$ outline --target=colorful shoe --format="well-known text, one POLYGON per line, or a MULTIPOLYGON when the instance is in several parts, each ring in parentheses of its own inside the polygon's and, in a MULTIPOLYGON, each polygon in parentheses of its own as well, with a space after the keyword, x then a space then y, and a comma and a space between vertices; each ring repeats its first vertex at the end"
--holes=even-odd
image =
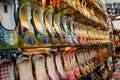
POLYGON ((67 72, 69 79, 70 80, 74 80, 75 78, 74 70, 72 66, 71 67, 70 58, 68 52, 64 52, 63 57, 64 65, 65 69, 67 72))
POLYGON ((74 23, 72 19, 68 19, 68 28, 70 35, 71 33, 72 41, 77 44, 78 43, 77 38, 75 35, 73 28, 73 25, 74 23))
POLYGON ((71 66, 73 67, 75 76, 78 77, 80 77, 80 71, 79 66, 76 61, 75 56, 75 54, 72 50, 69 54, 71 66))
POLYGON ((54 44, 59 43, 57 36, 57 34, 53 27, 53 22, 51 21, 53 21, 52 17, 52 13, 48 11, 47 11, 44 16, 45 21, 44 19, 44 21, 47 29, 46 30, 50 39, 50 43, 51 42, 54 44))
POLYGON ((60 26, 61 28, 64 32, 66 41, 68 44, 72 44, 73 42, 70 34, 68 30, 67 19, 64 15, 63 17, 60 18, 62 18, 61 21, 62 26, 60 26))
POLYGON ((34 29, 31 23, 31 10, 30 5, 26 4, 25 4, 21 5, 21 7, 19 9, 19 18, 20 22, 19 29, 19 34, 21 37, 24 43, 28 45, 35 45, 36 41, 37 42, 36 38, 34 34, 34 29))
POLYGON ((33 63, 35 68, 35 73, 36 77, 35 75, 36 79, 37 80, 49 80, 46 70, 45 63, 45 57, 41 55, 34 55, 32 58, 33 63))
POLYGON ((43 20, 44 14, 43 10, 40 9, 40 8, 36 8, 32 10, 32 24, 33 24, 36 37, 37 40, 42 44, 48 44, 50 42, 49 39, 48 35, 45 29, 44 21, 43 20))
POLYGON ((58 39, 60 43, 65 43, 64 38, 64 33, 62 33, 62 30, 60 26, 60 16, 61 15, 57 14, 54 16, 53 25, 54 23, 54 27, 57 33, 58 39))
POLYGON ((0 41, 6 46, 10 46, 11 45, 12 46, 17 45, 18 41, 18 30, 16 26, 17 26, 17 21, 15 19, 15 4, 14 0, 9 0, 11 1, 7 0, 5 1, 0 1, 0 16, 1 14, 0 19, 0 41))
POLYGON ((82 37, 80 35, 80 31, 78 27, 80 26, 76 23, 75 22, 73 27, 75 28, 73 28, 75 33, 76 38, 77 36, 77 40, 80 44, 81 43, 81 39, 82 37))

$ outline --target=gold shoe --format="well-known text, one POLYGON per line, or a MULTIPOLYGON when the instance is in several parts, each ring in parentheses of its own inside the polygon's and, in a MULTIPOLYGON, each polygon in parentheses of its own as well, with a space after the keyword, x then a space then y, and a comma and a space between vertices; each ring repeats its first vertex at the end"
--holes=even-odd
POLYGON ((47 29, 46 28, 49 38, 50 38, 50 42, 52 42, 54 44, 59 43, 57 36, 57 34, 54 29, 53 26, 53 22, 52 24, 53 20, 52 17, 52 13, 48 11, 47 11, 44 16, 45 21, 44 19, 46 27, 47 29))
POLYGON ((60 43, 65 43, 64 40, 64 34, 60 26, 62 25, 60 25, 61 23, 60 18, 60 14, 56 14, 53 19, 53 21, 54 27, 57 33, 58 39, 60 43))
POLYGON ((44 16, 44 11, 43 10, 39 8, 36 8, 32 10, 32 23, 34 28, 36 39, 42 44, 48 44, 50 42, 49 39, 48 34, 47 34, 45 25, 43 20, 44 16))
POLYGON ((25 4, 21 5, 21 7, 19 9, 19 22, 20 20, 19 29, 19 34, 21 37, 23 41, 26 45, 35 45, 37 41, 34 33, 34 29, 31 23, 31 8, 29 4, 25 4))
POLYGON ((71 36, 68 30, 68 29, 67 25, 68 27, 67 23, 67 19, 64 15, 61 20, 61 24, 62 24, 61 28, 64 32, 66 41, 69 45, 69 43, 72 44, 73 42, 71 36))

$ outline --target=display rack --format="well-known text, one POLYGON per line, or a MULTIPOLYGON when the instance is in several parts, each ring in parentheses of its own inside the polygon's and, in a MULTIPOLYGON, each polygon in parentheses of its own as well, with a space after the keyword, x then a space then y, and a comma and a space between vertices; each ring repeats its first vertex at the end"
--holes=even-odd
MULTIPOLYGON (((22 32, 26 31, 26 34, 30 35, 29 30, 25 28, 20 21, 21 15, 25 15, 21 17, 23 18, 28 14, 21 14, 20 16, 20 10, 18 13, 17 11, 18 23, 20 25, 17 25, 18 33, 17 35, 18 41, 15 45, 5 45, 1 40, 0 43, 0 60, 3 61, 7 59, 9 60, 8 63, 1 62, 0 65, 0 69, 5 67, 1 65, 12 65, 12 67, 14 62, 17 68, 16 72, 19 72, 14 80, 22 79, 20 70, 24 71, 21 65, 20 64, 24 61, 28 63, 22 65, 28 65, 28 67, 30 67, 25 69, 29 69, 32 67, 35 69, 33 71, 32 68, 30 74, 31 75, 31 79, 33 78, 37 79, 38 74, 37 71, 40 72, 37 69, 35 61, 41 59, 39 60, 43 60, 43 63, 41 61, 42 66, 45 66, 45 72, 47 68, 47 76, 48 74, 50 78, 55 78, 49 74, 53 74, 52 73, 50 69, 51 66, 54 69, 53 72, 55 71, 59 73, 59 76, 61 79, 59 80, 64 80, 65 77, 71 80, 78 80, 89 75, 93 75, 95 69, 103 64, 104 66, 104 64, 112 54, 112 50, 111 48, 113 45, 113 43, 109 36, 110 36, 109 31, 111 27, 107 21, 106 19, 108 16, 104 10, 100 7, 98 3, 94 2, 97 0, 80 0, 78 5, 76 1, 76 0, 70 1, 72 0, 68 0, 65 2, 54 2, 59 0, 54 0, 48 1, 49 3, 42 2, 35 0, 25 1, 25 2, 21 0, 20 1, 18 0, 18 4, 15 5, 22 5, 23 11, 22 10, 21 13, 25 11, 24 9, 29 9, 28 7, 32 8, 31 13, 34 9, 38 9, 39 10, 44 11, 44 16, 46 16, 46 12, 50 12, 53 18, 56 14, 60 14, 60 18, 61 18, 65 21, 66 18, 66 23, 63 22, 58 26, 62 28, 61 29, 62 37, 58 34, 60 33, 54 28, 54 30, 52 34, 50 31, 46 26, 52 25, 51 24, 44 21, 44 23, 45 27, 46 27, 45 31, 47 34, 49 41, 45 43, 42 43, 42 40, 40 41, 35 38, 36 41, 35 44, 26 44, 25 41, 19 33, 21 29, 19 28, 24 28, 26 29, 22 32), (81 64, 85 66, 91 67, 89 61, 93 61, 94 66, 89 73, 81 75, 80 73, 82 69, 80 68, 81 64), (57 66, 57 59, 56 57, 60 58, 61 61, 64 61, 61 64, 65 69, 65 72, 66 76, 61 75, 59 71, 59 66, 57 66), (58 38, 60 38, 63 40, 69 38, 69 35, 72 36, 70 39, 75 39, 78 41, 76 43, 74 40, 71 42, 68 42, 71 40, 60 42, 58 38), (74 23, 72 24, 73 28, 73 33, 72 30, 67 27, 72 25, 69 23, 69 19, 73 20, 74 23), (98 61, 101 60, 96 66, 93 58, 96 58, 97 55, 98 61), (53 33, 55 35, 55 36, 52 36, 53 40, 50 38, 53 33), (81 60, 81 62, 78 60, 83 57, 85 58, 81 60), (102 60, 98 58, 106 58, 102 60), (88 51, 80 51, 83 50, 85 49, 88 51), (91 11, 89 13, 89 10, 93 10, 91 11), (57 36, 57 40, 56 40, 56 34, 57 36), (56 41, 57 42, 55 44, 54 41, 56 41), (77 61, 77 59, 78 55, 79 57, 77 61), (52 66, 49 64, 51 62, 52 66), (36 76, 32 75, 32 71, 34 75, 36 76), (46 52, 43 51, 47 50, 46 51, 46 52), (105 53, 105 55, 102 54, 105 53), (45 59, 46 62, 44 62, 45 59), (68 34, 67 32, 68 29, 68 34), (67 37, 65 36, 68 35, 67 37), (12 61, 13 58, 13 63, 12 61), (88 62, 87 64, 85 63, 88 62), (62 23, 62 27, 61 26, 62 23)), ((31 19, 30 17, 30 24, 31 22, 34 27, 35 23, 31 20, 33 20, 33 14, 31 19)), ((35 35, 31 37, 33 38, 35 36, 36 38, 36 32, 35 35)), ((30 71, 28 70, 24 73, 28 74, 27 71, 30 71)), ((44 77, 44 75, 41 74, 40 76, 44 77)), ((53 26, 54 22, 51 21, 53 26)), ((17 74, 12 71, 13 73, 11 74, 17 74)), ((47 15, 48 18, 51 15, 47 15)), ((0 76, 0 80, 3 79, 0 76)), ((50 19, 46 19, 46 21, 48 20, 50 19)), ((43 78, 43 79, 44 80, 46 77, 43 78)), ((57 77, 56 79, 53 80, 57 80, 57 77)), ((24 23, 24 18, 23 20, 24 23)), ((35 27, 34 30, 36 29, 35 27)), ((60 64, 60 60, 59 63, 60 64)))

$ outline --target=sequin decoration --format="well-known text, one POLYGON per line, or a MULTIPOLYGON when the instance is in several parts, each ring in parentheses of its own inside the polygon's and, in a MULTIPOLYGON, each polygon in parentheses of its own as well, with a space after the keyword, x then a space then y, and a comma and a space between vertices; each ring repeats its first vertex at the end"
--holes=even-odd
POLYGON ((48 35, 46 34, 47 35, 40 33, 42 32, 40 32, 36 30, 35 33, 37 40, 42 44, 48 44, 50 42, 49 39, 48 35))
POLYGON ((5 29, 4 28, 0 26, 0 41, 6 46, 10 46, 11 45, 12 46, 17 44, 18 40, 18 31, 17 30, 19 29, 12 30, 12 31, 5 29))
POLYGON ((19 31, 19 33, 21 37, 24 41, 25 43, 33 45, 34 43, 35 45, 35 37, 32 35, 35 35, 30 32, 29 31, 26 27, 23 27, 23 30, 20 26, 19 31))

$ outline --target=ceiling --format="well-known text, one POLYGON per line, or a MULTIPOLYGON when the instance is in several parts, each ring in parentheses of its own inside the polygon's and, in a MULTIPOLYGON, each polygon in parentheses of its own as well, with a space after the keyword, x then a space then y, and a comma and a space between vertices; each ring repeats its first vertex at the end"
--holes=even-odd
POLYGON ((120 3, 120 0, 103 0, 107 3, 120 3))

